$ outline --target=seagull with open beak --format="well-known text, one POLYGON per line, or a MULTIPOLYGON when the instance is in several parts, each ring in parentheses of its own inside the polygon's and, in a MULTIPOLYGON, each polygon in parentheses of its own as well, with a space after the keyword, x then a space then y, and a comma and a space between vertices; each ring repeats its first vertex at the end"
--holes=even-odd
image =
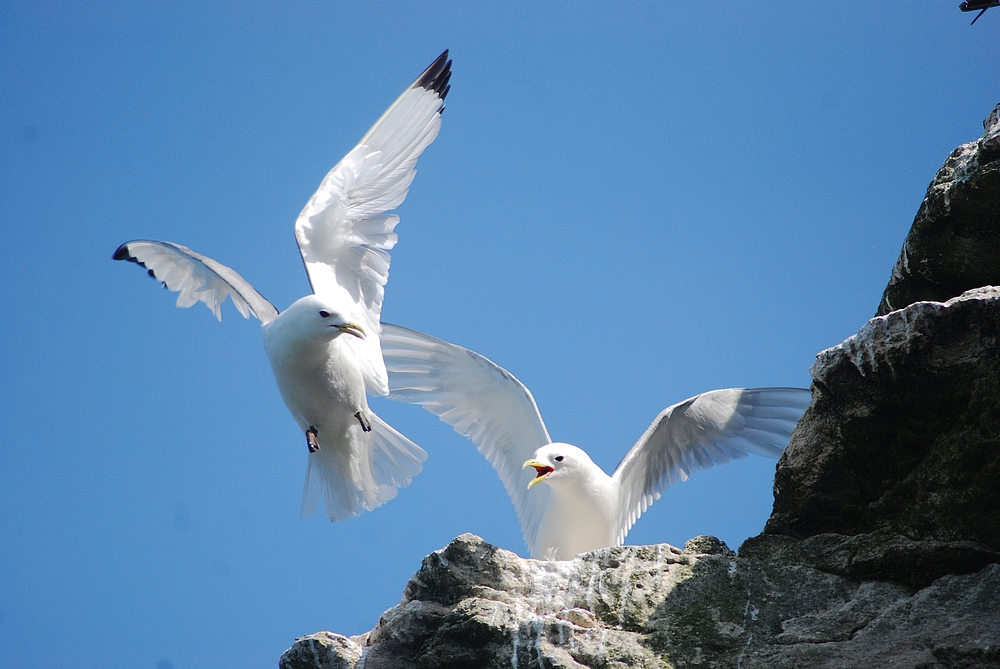
POLYGON ((552 441, 531 392, 507 370, 475 352, 415 331, 384 323, 381 341, 390 383, 390 399, 421 405, 470 439, 496 470, 514 505, 528 550, 533 558, 568 560, 581 553, 622 544, 634 522, 667 487, 686 479, 694 472, 754 454, 774 458, 780 456, 810 400, 810 390, 793 388, 725 389, 709 391, 665 408, 623 458, 610 477, 580 447, 552 441))

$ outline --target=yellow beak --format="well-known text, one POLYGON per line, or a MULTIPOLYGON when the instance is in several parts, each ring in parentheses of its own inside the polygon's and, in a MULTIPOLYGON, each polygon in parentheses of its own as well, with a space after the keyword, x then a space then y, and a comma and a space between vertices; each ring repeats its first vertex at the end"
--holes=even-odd
POLYGON ((365 339, 365 335, 364 331, 360 325, 354 322, 349 322, 345 324, 336 326, 341 332, 350 334, 363 340, 365 339))
POLYGON ((529 482, 527 488, 528 489, 548 477, 554 470, 553 468, 535 459, 529 459, 523 464, 522 469, 528 468, 529 466, 535 468, 536 472, 536 477, 529 482))

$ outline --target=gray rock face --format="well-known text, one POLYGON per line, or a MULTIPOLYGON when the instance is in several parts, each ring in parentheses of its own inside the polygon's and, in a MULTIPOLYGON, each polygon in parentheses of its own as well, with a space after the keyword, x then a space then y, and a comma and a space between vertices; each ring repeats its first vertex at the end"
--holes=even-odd
POLYGON ((329 632, 319 632, 296 640, 295 644, 280 657, 280 668, 285 669, 354 669, 362 656, 364 637, 349 638, 329 632))
POLYGON ((887 313, 868 322, 854 337, 819 354, 812 369, 813 399, 777 466, 774 510, 762 534, 746 541, 737 555, 712 536, 691 539, 682 550, 667 545, 608 548, 564 562, 527 561, 467 533, 428 557, 406 586, 401 603, 386 612, 372 631, 352 639, 325 631, 298 639, 280 660, 281 669, 653 668, 870 668, 971 669, 1000 667, 1000 288, 979 285, 1000 282, 1000 105, 987 122, 985 138, 957 149, 932 182, 882 301, 887 313))
POLYGON ((447 547, 427 557, 406 588, 402 603, 386 612, 372 633, 352 639, 324 633, 302 638, 281 658, 280 669, 334 668, 371 669, 412 667, 430 669, 508 668, 751 667, 1000 667, 1000 565, 992 564, 974 574, 945 576, 920 589, 885 581, 851 579, 790 558, 796 551, 755 551, 752 557, 737 556, 709 536, 690 541, 684 551, 667 545, 609 548, 566 562, 527 561, 471 535, 461 535, 447 547), (698 552, 714 545, 716 553, 698 552))
POLYGON ((856 534, 887 530, 915 540, 954 542, 968 540, 1000 552, 1000 412, 1000 289, 986 286, 943 303, 921 302, 868 322, 857 335, 819 355, 813 367, 813 400, 778 465, 775 482, 775 508, 764 532, 803 537, 824 533, 856 534))
POLYGON ((876 314, 883 315, 918 301, 945 301, 970 289, 986 285, 1000 285, 1000 104, 984 122, 984 133, 981 139, 961 146, 954 150, 932 181, 907 237, 876 314))

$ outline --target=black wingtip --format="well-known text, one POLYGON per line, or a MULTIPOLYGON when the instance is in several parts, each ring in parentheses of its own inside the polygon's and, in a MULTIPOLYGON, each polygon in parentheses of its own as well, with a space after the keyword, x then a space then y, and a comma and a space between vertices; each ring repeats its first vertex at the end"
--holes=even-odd
POLYGON ((118 247, 112 256, 114 260, 129 260, 134 262, 135 258, 132 257, 128 250, 128 241, 118 247))
POLYGON ((112 256, 114 260, 125 260, 136 264, 146 269, 148 276, 157 280, 157 279, 153 270, 148 268, 144 263, 139 260, 129 252, 128 245, 132 242, 127 242, 118 247, 112 256))
POLYGON ((446 49, 418 78, 414 83, 412 87, 421 87, 427 90, 436 92, 443 101, 450 89, 449 82, 451 74, 451 66, 452 62, 448 57, 449 50, 446 49))

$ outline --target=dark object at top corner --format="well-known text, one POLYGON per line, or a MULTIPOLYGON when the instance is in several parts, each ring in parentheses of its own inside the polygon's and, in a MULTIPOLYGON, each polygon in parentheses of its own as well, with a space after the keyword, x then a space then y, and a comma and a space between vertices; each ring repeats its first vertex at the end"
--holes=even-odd
POLYGON ((959 5, 959 9, 963 12, 966 12, 979 10, 979 14, 974 18, 970 25, 972 25, 990 8, 1000 6, 1000 0, 974 0, 963 2, 959 5))
POLYGON ((448 57, 449 51, 446 49, 420 76, 414 84, 414 88, 418 86, 437 93, 442 100, 444 100, 450 89, 449 83, 451 75, 451 66, 452 62, 448 57))

